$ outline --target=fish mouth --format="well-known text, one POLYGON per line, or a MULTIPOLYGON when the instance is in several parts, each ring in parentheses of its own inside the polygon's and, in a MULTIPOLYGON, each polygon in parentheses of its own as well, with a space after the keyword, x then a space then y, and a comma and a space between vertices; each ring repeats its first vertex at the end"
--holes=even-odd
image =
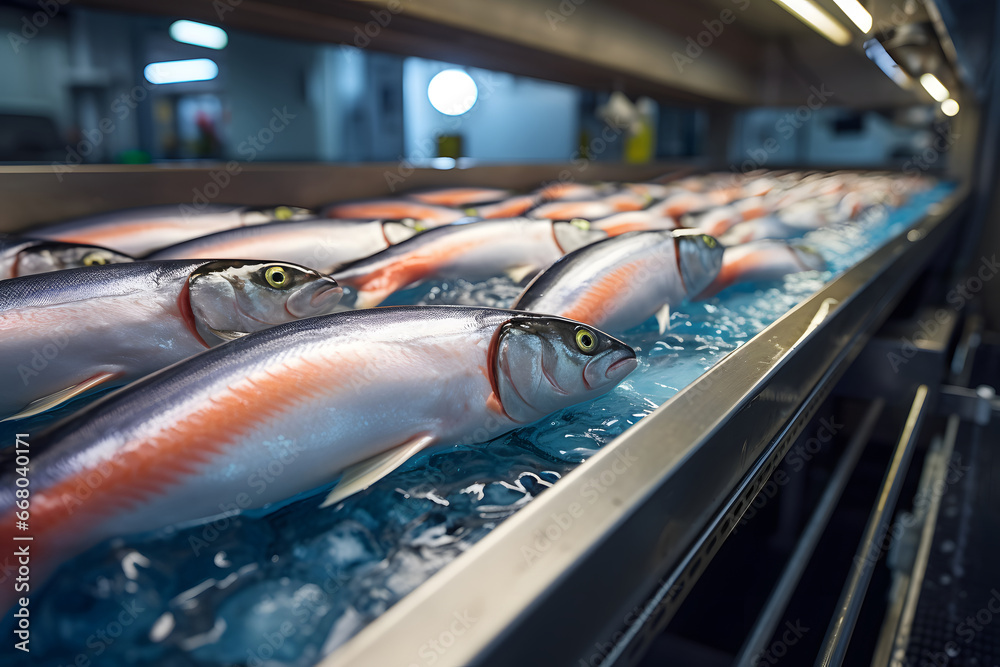
POLYGON ((631 356, 627 356, 612 363, 605 372, 605 376, 612 381, 617 377, 624 378, 637 368, 638 361, 634 354, 631 356))
POLYGON ((343 295, 343 288, 334 280, 326 276, 322 276, 309 288, 302 289, 288 296, 285 302, 285 310, 294 318, 299 319, 326 313, 332 312, 333 307, 339 303, 343 295))

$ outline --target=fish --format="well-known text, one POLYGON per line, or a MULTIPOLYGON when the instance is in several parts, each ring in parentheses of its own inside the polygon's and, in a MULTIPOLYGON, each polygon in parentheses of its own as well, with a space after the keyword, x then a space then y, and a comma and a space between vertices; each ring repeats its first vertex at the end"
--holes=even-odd
POLYGON ((451 187, 406 193, 408 198, 428 204, 457 208, 465 208, 478 205, 499 202, 512 196, 512 191, 496 188, 468 187, 451 187))
POLYGON ((721 269, 713 281, 694 298, 700 300, 713 296, 722 290, 736 283, 757 282, 776 280, 790 274, 808 271, 821 271, 827 268, 827 262, 819 252, 805 245, 789 243, 781 240, 767 239, 732 247, 726 247, 723 256, 721 269))
POLYGON ((245 226, 281 220, 293 220, 315 217, 315 213, 303 208, 284 206, 269 208, 254 208, 243 206, 210 204, 200 208, 185 204, 152 206, 108 212, 31 230, 33 236, 57 241, 98 245, 137 257, 144 256, 157 249, 210 233, 245 226))
POLYGON ((679 219, 685 214, 709 209, 716 205, 706 194, 695 192, 685 192, 673 195, 659 202, 654 203, 646 209, 650 214, 679 219))
POLYGON ((264 224, 219 232, 180 243, 149 254, 148 259, 208 259, 224 257, 292 262, 312 267, 323 273, 329 273, 343 265, 371 255, 409 238, 418 233, 414 227, 398 221, 354 221, 322 219, 307 220, 264 224))
POLYGON ((734 225, 727 231, 719 237, 720 242, 725 246, 729 247, 764 239, 785 239, 803 235, 808 230, 788 224, 780 219, 777 215, 772 214, 734 225))
POLYGON ((465 211, 448 207, 433 205, 401 198, 394 199, 390 198, 341 202, 337 202, 324 207, 321 212, 321 217, 340 219, 371 220, 411 220, 420 225, 416 228, 431 228, 454 222, 469 216, 465 211))
POLYGON ((450 225, 429 230, 364 259, 355 262, 332 274, 339 284, 354 292, 354 308, 368 308, 376 306, 397 290, 433 279, 461 278, 474 281, 506 274, 517 282, 547 267, 565 254, 585 245, 607 237, 606 233, 567 222, 518 218, 514 219, 488 220, 450 225))
POLYGON ((511 218, 521 216, 542 203, 543 199, 537 195, 531 194, 527 195, 517 195, 496 203, 479 206, 466 212, 473 217, 484 219, 511 218))
POLYGON ((762 217, 770 211, 763 197, 752 197, 723 206, 716 207, 698 215, 692 215, 682 218, 682 226, 699 230, 712 236, 719 237, 738 223, 762 217))
POLYGON ((568 220, 576 218, 591 219, 602 218, 617 213, 627 211, 637 211, 645 208, 652 202, 647 196, 629 191, 625 191, 599 199, 555 201, 543 204, 529 211, 527 215, 532 218, 545 218, 555 220, 568 220))
MULTIPOLYGON (((475 444, 489 440, 567 407, 605 395, 637 367, 635 350, 595 328, 561 318, 486 308, 427 306, 351 311, 289 323, 249 335, 148 376, 112 394, 31 441, 32 588, 38 587, 62 562, 112 536, 133 534, 218 516, 220 505, 246 494, 249 508, 257 508, 323 487, 341 477, 322 505, 331 506, 370 486, 418 452, 433 445, 475 444), (256 472, 278 459, 283 467, 262 489, 249 484, 256 472)), ((14 545, 16 472, 8 469, 0 478, 0 540, 14 545)), ((13 585, 0 587, 0 610, 8 610, 14 598, 13 585)))
POLYGON ((293 320, 332 312, 343 292, 334 280, 307 268, 286 263, 240 261, 166 260, 103 265, 4 280, 0 296, 0 415, 3 421, 23 418, 43 412, 93 390, 122 384, 241 335, 293 320))
POLYGON ((0 280, 73 268, 130 262, 135 261, 133 257, 102 247, 83 244, 68 243, 0 234, 0 280))
POLYGON ((612 215, 589 222, 591 228, 606 232, 610 236, 615 236, 635 231, 673 230, 679 226, 676 220, 670 217, 650 212, 647 208, 647 210, 623 212, 612 215))
POLYGON ((669 320, 669 310, 702 291, 717 275, 722 264, 723 248, 712 236, 681 230, 665 231, 631 232, 589 245, 563 257, 529 283, 511 308, 518 310, 556 315, 583 322, 612 333, 621 333, 641 324, 655 315, 663 332, 669 320))

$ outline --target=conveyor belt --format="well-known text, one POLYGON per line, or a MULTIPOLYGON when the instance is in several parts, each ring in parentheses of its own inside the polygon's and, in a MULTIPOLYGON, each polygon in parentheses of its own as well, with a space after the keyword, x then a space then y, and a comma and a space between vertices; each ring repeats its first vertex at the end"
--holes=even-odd
POLYGON ((459 635, 435 664, 482 665, 630 663, 641 655, 649 638, 661 631, 775 466, 867 338, 882 321, 960 217, 965 191, 949 198, 918 223, 779 320, 581 466, 374 622, 327 659, 326 665, 407 665, 416 661, 420 647, 449 627, 455 613, 469 613, 476 621, 459 635), (603 477, 615 480, 604 495, 581 515, 579 501, 588 486, 603 477), (556 523, 560 528, 560 538, 528 563, 522 552, 556 523), (639 463, 622 471, 618 461, 628 451, 639 463), (594 640, 608 637, 595 657, 594 640))

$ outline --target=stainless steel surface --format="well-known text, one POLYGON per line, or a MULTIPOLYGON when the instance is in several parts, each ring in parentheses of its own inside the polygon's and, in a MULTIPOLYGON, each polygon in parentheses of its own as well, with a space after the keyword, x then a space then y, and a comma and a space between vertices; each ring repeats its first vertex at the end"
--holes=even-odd
MULTIPOLYGON (((820 382, 832 383, 895 303, 957 221, 967 194, 963 189, 902 235, 890 242, 777 321, 570 474, 393 607, 328 658, 323 665, 409 665, 420 660, 420 651, 449 628, 457 613, 476 619, 434 663, 440 665, 563 664, 593 657, 595 647, 627 623, 624 619, 657 588, 657 581, 688 563, 679 580, 682 590, 692 584, 707 560, 688 558, 698 538, 782 429, 792 437, 812 412, 803 412, 789 430, 789 421, 820 382)), ((738 516, 759 487, 752 486, 733 508, 738 516)), ((721 540, 732 527, 729 519, 720 526, 721 540)))
POLYGON ((881 549, 881 542, 888 533, 892 511, 899 496, 927 408, 928 387, 922 384, 917 390, 902 433, 899 439, 859 546, 850 573, 842 591, 835 613, 823 642, 823 646, 815 664, 818 667, 838 667, 843 663, 864 598, 881 549))
POLYGON ((755 624, 733 664, 751 667, 757 663, 761 653, 765 650, 804 571, 854 470, 857 463, 885 406, 885 401, 880 398, 871 403, 862 421, 853 433, 846 449, 837 465, 817 506, 810 518, 780 578, 759 615, 755 624))

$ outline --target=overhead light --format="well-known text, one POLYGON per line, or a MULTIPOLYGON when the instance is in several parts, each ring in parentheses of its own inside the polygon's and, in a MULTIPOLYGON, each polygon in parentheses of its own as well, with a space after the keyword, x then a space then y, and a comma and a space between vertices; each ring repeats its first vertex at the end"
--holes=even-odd
POLYGON ((478 98, 478 89, 474 81, 466 72, 456 69, 449 69, 440 72, 432 78, 428 86, 428 98, 432 106, 438 111, 446 115, 455 116, 461 115, 469 111, 475 104, 478 98))
POLYGON ((811 0, 773 0, 777 3, 835 44, 842 46, 850 44, 852 38, 848 30, 828 13, 811 0))
POLYGON ((958 102, 950 98, 945 100, 941 104, 941 109, 944 114, 949 117, 954 116, 958 113, 960 108, 958 102))
POLYGON ((930 73, 926 73, 920 76, 920 82, 927 92, 938 102, 942 102, 949 98, 950 94, 948 90, 940 81, 937 77, 930 73))
POLYGON ((834 0, 837 5, 852 22, 864 33, 868 33, 872 26, 873 22, 871 14, 856 0, 834 0))
POLYGON ((877 39, 872 39, 864 43, 865 54, 875 64, 891 79, 902 88, 907 89, 911 88, 913 81, 911 77, 899 66, 877 39))
POLYGON ((151 84, 166 84, 210 80, 215 78, 218 74, 218 66, 211 59, 191 59, 187 60, 170 61, 151 63, 144 68, 144 76, 151 84))
POLYGON ((169 34, 175 41, 218 50, 225 48, 228 43, 228 35, 224 29, 214 26, 187 20, 174 21, 169 28, 169 34))

